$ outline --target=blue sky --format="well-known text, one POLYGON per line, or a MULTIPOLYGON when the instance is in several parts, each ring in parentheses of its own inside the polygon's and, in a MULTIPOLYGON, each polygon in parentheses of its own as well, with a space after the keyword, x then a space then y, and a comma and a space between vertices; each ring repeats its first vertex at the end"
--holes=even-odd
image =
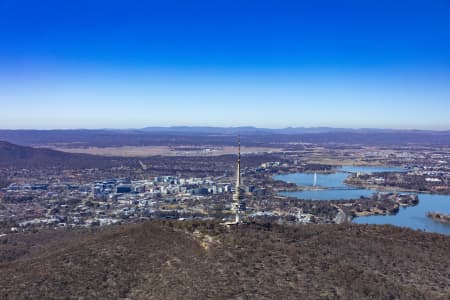
POLYGON ((313 126, 442 129, 450 129, 450 0, 413 1, 355 0, 266 1, 224 0, 194 1, 85 1, 48 1, 0 0, 0 128, 130 128, 134 127, 188 125, 229 126, 253 125, 260 127, 313 126))

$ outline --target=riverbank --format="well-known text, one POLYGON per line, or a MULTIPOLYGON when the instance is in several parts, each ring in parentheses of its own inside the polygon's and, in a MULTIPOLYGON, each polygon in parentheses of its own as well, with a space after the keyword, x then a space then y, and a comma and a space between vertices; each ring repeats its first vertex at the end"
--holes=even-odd
POLYGON ((436 185, 431 182, 427 182, 425 176, 420 176, 406 175, 402 173, 392 172, 394 173, 381 172, 377 172, 372 174, 351 174, 345 181, 346 184, 359 188, 372 189, 383 191, 399 191, 419 193, 426 193, 440 195, 450 195, 450 187, 441 185, 436 185))
POLYGON ((426 216, 436 221, 447 224, 450 224, 450 214, 446 214, 435 212, 428 212, 426 216))
POLYGON ((411 191, 397 190, 392 190, 380 191, 375 189, 365 188, 362 189, 348 184, 349 174, 353 174, 361 171, 372 172, 385 171, 391 169, 394 171, 402 170, 397 167, 369 166, 364 167, 348 166, 344 166, 329 173, 307 172, 277 175, 273 178, 279 183, 276 192, 288 197, 295 197, 299 199, 316 201, 319 200, 331 201, 336 204, 345 205, 342 208, 347 214, 353 217, 359 216, 378 215, 391 215, 397 213, 401 206, 412 206, 418 203, 418 195, 404 194, 411 191))
MULTIPOLYGON (((371 190, 376 190, 382 192, 396 192, 400 193, 404 192, 411 193, 428 193, 430 192, 424 191, 420 191, 415 189, 401 188, 403 187, 394 186, 390 186, 371 184, 365 184, 346 179, 344 182, 348 185, 355 188, 371 190)), ((432 194, 434 193, 429 193, 432 194)))
POLYGON ((406 207, 418 205, 419 201, 418 196, 415 194, 382 193, 378 193, 373 195, 370 199, 358 199, 350 207, 347 203, 342 205, 343 210, 348 212, 353 218, 357 217, 377 215, 394 215, 398 213, 400 207, 406 207))

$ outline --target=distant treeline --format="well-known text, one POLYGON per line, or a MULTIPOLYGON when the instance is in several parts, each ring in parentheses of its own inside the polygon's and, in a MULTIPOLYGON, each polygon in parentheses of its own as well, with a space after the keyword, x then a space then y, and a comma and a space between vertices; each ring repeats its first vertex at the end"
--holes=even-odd
POLYGON ((247 146, 278 146, 282 145, 292 147, 291 143, 340 144, 382 146, 405 145, 427 145, 450 146, 450 131, 425 131, 403 130, 345 130, 329 129, 329 131, 286 130, 254 129, 230 130, 217 128, 213 129, 203 128, 203 130, 176 129, 164 128, 166 129, 118 130, 0 130, 0 139, 22 145, 67 145, 73 147, 82 147, 95 146, 99 147, 164 145, 169 146, 194 145, 212 145, 223 146, 236 144, 236 137, 238 133, 243 136, 242 143, 247 146))
MULTIPOLYGON (((110 168, 114 167, 129 166, 136 167, 140 166, 138 162, 140 159, 147 167, 147 172, 164 175, 179 173, 195 175, 205 174, 223 175, 226 171, 234 172, 236 160, 236 155, 226 155, 210 157, 196 156, 191 156, 187 157, 181 156, 150 156, 145 158, 109 157, 85 154, 81 154, 67 153, 50 149, 22 146, 0 141, 0 168, 28 169, 41 168, 74 169, 110 168)), ((274 155, 270 154, 260 154, 256 155, 244 155, 242 159, 245 163, 245 167, 256 167, 264 162, 274 160, 274 155)), ((3 180, 0 172, 0 186, 7 184, 6 178, 3 180)))
POLYGON ((129 159, 125 158, 119 158, 105 157, 83 154, 75 154, 62 152, 48 149, 34 148, 25 146, 21 146, 5 142, 0 141, 0 168, 13 167, 17 169, 24 168, 24 169, 33 168, 50 168, 71 169, 102 168, 116 166, 126 162, 129 159))

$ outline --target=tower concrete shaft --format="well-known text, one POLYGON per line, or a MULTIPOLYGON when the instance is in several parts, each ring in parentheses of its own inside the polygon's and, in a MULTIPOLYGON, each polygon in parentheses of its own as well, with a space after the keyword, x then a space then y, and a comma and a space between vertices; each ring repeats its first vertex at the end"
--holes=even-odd
POLYGON ((246 205, 243 193, 241 187, 241 169, 240 162, 241 164, 240 158, 241 160, 240 151, 240 136, 238 139, 238 158, 237 162, 236 181, 235 192, 233 196, 233 202, 234 200, 233 207, 234 209, 236 214, 235 219, 236 223, 241 223, 242 221, 242 214, 246 209, 246 205))

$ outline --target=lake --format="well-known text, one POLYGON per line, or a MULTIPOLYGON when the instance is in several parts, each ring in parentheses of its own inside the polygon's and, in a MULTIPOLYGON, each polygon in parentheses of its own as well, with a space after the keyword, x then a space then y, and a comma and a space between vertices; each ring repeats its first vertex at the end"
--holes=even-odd
MULTIPOLYGON (((367 224, 388 224, 439 233, 450 235, 450 224, 445 224, 432 220, 426 216, 428 211, 433 211, 450 214, 450 195, 436 195, 424 193, 418 193, 419 197, 419 204, 413 207, 401 207, 399 211, 396 215, 382 216, 372 216, 358 217, 353 220, 354 223, 367 224)), ((345 166, 338 169, 336 173, 328 174, 316 174, 316 186, 319 188, 327 188, 322 190, 310 190, 291 192, 284 192, 279 194, 286 196, 309 200, 331 200, 354 199, 362 196, 369 197, 378 190, 353 188, 345 184, 344 180, 348 177, 348 173, 401 172, 407 171, 405 169, 393 167, 375 167, 345 166)), ((294 173, 294 174, 275 175, 274 179, 292 183, 302 186, 312 187, 314 183, 314 173, 294 173)))

